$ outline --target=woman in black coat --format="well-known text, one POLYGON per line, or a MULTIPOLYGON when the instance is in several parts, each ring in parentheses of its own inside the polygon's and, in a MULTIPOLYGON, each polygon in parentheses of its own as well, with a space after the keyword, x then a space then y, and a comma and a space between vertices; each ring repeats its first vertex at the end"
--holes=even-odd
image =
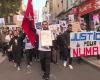
POLYGON ((14 31, 14 36, 10 41, 9 45, 11 45, 9 47, 13 46, 12 47, 12 51, 14 59, 14 66, 17 67, 17 70, 20 70, 20 66, 22 55, 21 56, 22 50, 22 44, 23 38, 21 38, 17 35, 19 35, 17 31, 14 31))

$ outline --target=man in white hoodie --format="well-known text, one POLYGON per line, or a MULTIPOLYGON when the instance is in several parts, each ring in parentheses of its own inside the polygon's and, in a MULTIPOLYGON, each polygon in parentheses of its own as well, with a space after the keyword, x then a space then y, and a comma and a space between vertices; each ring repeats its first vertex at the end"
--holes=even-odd
MULTIPOLYGON (((37 30, 37 32, 39 36, 39 48, 40 56, 41 68, 43 72, 43 76, 42 76, 44 80, 48 80, 49 79, 50 71, 50 67, 51 57, 50 59, 51 54, 51 50, 50 46, 42 46, 41 41, 42 40, 43 40, 41 37, 41 31, 48 31, 46 30, 50 31, 48 27, 48 22, 47 21, 43 21, 42 24, 42 29, 41 30, 37 30)), ((49 37, 51 37, 50 35, 49 37)))

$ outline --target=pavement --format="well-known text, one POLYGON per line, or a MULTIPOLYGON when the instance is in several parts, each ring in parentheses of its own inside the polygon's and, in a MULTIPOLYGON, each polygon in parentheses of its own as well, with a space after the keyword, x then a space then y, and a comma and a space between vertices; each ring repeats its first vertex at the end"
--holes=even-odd
POLYGON ((6 56, 2 56, 2 53, 0 51, 0 65, 6 58, 6 56))
POLYGON ((96 59, 98 58, 95 56, 90 56, 86 57, 82 57, 83 60, 87 63, 96 68, 100 70, 100 59, 96 59))
MULTIPOLYGON (((100 80, 100 71, 96 69, 93 67, 92 67, 86 63, 82 62, 83 63, 79 64, 74 61, 73 64, 74 69, 72 70, 69 69, 69 67, 63 67, 63 65, 62 61, 59 61, 58 64, 55 64, 51 63, 51 69, 50 80, 100 80)), ((22 60, 21 67, 21 71, 16 71, 18 70, 14 67, 13 63, 8 61, 7 57, 2 57, 2 55, 0 52, 0 62, 1 60, 0 67, 0 80, 42 80, 42 73, 40 67, 40 63, 33 61, 32 67, 29 69, 26 68, 26 63, 25 59, 22 60)), ((96 58, 95 56, 93 60, 91 59, 92 63, 94 60, 99 61, 96 58)), ((86 58, 89 59, 90 59, 90 58, 86 58)), ((91 60, 87 60, 89 61, 91 60)))
MULTIPOLYGON (((67 66, 66 68, 64 67, 63 66, 62 62, 57 63, 59 64, 53 64, 52 62, 51 67, 51 69, 50 80, 100 80, 100 71, 97 70, 89 65, 85 64, 87 63, 78 64, 74 62, 73 65, 74 69, 72 70, 70 70, 67 66)), ((41 76, 42 76, 41 70, 40 67, 40 63, 36 62, 33 62, 32 66, 30 70, 27 69, 26 66, 25 60, 22 61, 21 70, 22 71, 17 71, 15 67, 14 67, 12 62, 9 62, 6 58, 2 64, 0 64, 0 80, 43 80, 41 76)))
MULTIPOLYGON (((83 61, 84 61, 92 66, 98 68, 96 69, 100 69, 100 59, 98 59, 95 57, 87 56, 89 57, 82 57, 83 61)), ((0 51, 0 65, 7 57, 6 56, 2 56, 2 53, 0 51)))

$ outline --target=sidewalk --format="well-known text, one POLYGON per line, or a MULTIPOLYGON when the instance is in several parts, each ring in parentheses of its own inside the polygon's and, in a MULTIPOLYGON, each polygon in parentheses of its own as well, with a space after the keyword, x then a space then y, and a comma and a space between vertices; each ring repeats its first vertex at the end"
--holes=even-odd
POLYGON ((100 59, 98 59, 95 57, 82 57, 83 60, 87 63, 93 66, 93 67, 97 67, 95 68, 100 69, 100 59))
POLYGON ((0 65, 6 58, 6 56, 3 57, 1 51, 0 53, 0 65))

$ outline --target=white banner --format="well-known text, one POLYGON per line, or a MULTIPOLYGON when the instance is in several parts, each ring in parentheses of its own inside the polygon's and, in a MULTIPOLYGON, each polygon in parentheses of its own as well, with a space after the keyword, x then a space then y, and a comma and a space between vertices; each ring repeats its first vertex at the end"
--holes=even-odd
POLYGON ((74 14, 68 16, 69 20, 69 22, 74 22, 75 21, 74 18, 74 14))
POLYGON ((60 20, 59 23, 62 27, 67 27, 66 21, 64 20, 60 20))
POLYGON ((79 57, 82 56, 80 57, 84 56, 95 55, 99 55, 100 53, 100 32, 75 32, 77 33, 73 32, 72 32, 70 36, 70 44, 71 50, 70 54, 71 52, 71 57, 79 57))
POLYGON ((44 46, 52 46, 52 35, 51 31, 47 30, 42 30, 41 33, 40 37, 41 41, 40 39, 41 43, 41 45, 44 46))
POLYGON ((5 22, 4 18, 0 18, 0 25, 4 25, 5 23, 5 22))

